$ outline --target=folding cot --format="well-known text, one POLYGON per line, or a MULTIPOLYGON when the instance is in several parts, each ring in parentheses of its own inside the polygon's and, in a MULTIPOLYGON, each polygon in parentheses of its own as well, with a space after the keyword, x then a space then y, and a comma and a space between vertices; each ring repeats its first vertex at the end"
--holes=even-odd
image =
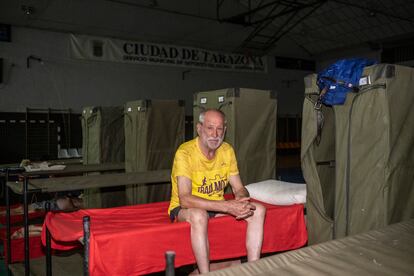
MULTIPOLYGON (((7 227, 0 229, 0 239, 3 243, 3 256, 6 263, 10 262, 11 263, 24 260, 24 237, 10 239, 10 236, 20 228, 15 226, 10 228, 9 229, 10 233, 8 235, 8 231, 7 227), (10 245, 11 250, 7 249, 10 245), (10 254, 10 257, 7 255, 10 254)), ((39 257, 44 255, 41 243, 40 236, 36 236, 32 237, 30 236, 29 240, 30 246, 30 258, 34 258, 39 257)), ((24 214, 18 214, 10 215, 9 222, 7 222, 7 214, 5 214, 0 216, 0 224, 5 225, 12 225, 20 223, 24 220, 24 214)), ((28 214, 28 219, 32 220, 37 219, 35 220, 43 219, 45 215, 44 211, 36 210, 28 214)), ((11 210, 22 207, 22 204, 17 204, 10 206, 11 210)), ((4 212, 7 208, 7 206, 1 206, 0 210, 4 212)))
MULTIPOLYGON (((3 256, 6 263, 8 262, 13 263, 19 261, 23 261, 25 257, 24 250, 24 238, 20 237, 21 238, 15 238, 10 240, 10 245, 13 250, 8 250, 7 232, 6 229, 1 229, 0 234, 0 240, 3 240, 3 256), (8 255, 10 251, 10 258, 8 255)), ((43 250, 41 241, 41 237, 39 236, 29 236, 30 252, 29 254, 30 258, 35 258, 40 257, 45 255, 43 250)), ((11 233, 12 235, 21 228, 19 227, 11 227, 11 233)))
MULTIPOLYGON (((36 179, 31 177, 46 176, 75 175, 68 178, 73 179, 82 178, 81 174, 88 172, 111 171, 124 171, 124 163, 118 163, 116 164, 88 165, 73 164, 69 165, 62 170, 53 170, 29 172, 17 172, 13 170, 6 169, 4 176, 5 191, 6 205, 6 210, 8 210, 6 217, 6 233, 7 245, 5 249, 7 249, 7 258, 6 262, 10 264, 12 255, 11 251, 12 247, 10 238, 11 232, 11 224, 14 216, 10 216, 9 188, 13 190, 14 192, 23 196, 23 204, 24 244, 24 249, 25 271, 27 275, 30 269, 29 261, 30 247, 28 233, 29 218, 33 218, 33 213, 29 214, 28 209, 28 194, 32 192, 54 192, 63 191, 74 190, 96 186, 90 185, 72 185, 73 181, 65 182, 63 177, 45 178, 36 179), (8 180, 11 175, 18 175, 23 178, 23 182, 9 182, 8 180)), ((106 186, 111 186, 109 182, 106 186)))
POLYGON ((354 276, 355 275, 414 275, 414 218, 379 229, 334 240, 265 258, 253 263, 248 263, 209 273, 205 275, 218 276, 269 275, 346 275, 354 276))
MULTIPOLYGON (((115 208, 81 210, 71 213, 48 213, 45 220, 42 235, 43 242, 46 243, 46 228, 50 231, 52 248, 61 250, 70 249, 79 245, 79 241, 84 235, 83 218, 88 216, 90 220, 88 249, 89 257, 86 261, 89 265, 89 275, 139 275, 165 270, 164 255, 166 251, 172 250, 176 252, 176 267, 180 266, 195 263, 191 247, 190 236, 190 226, 187 222, 171 223, 167 214, 168 202, 153 203, 115 208)), ((299 204, 286 206, 279 206, 263 203, 267 209, 262 253, 284 251, 298 248, 304 246, 307 241, 307 234, 304 220, 303 205, 299 204)), ((209 220, 209 235, 211 260, 218 260, 246 256, 245 243, 246 221, 236 221, 232 216, 223 216, 209 220)))
MULTIPOLYGON (((157 258, 150 258, 158 260, 155 266, 142 269, 139 273, 162 270, 165 265, 163 261, 164 246, 177 251, 177 266, 194 262, 188 238, 189 225, 185 223, 178 223, 172 224, 168 221, 167 210, 167 202, 163 202, 144 205, 97 210, 82 210, 72 214, 68 213, 49 214, 47 221, 59 222, 59 219, 49 219, 54 216, 65 218, 67 216, 78 216, 74 223, 78 231, 71 233, 71 237, 82 237, 82 224, 79 224, 83 215, 89 214, 91 218, 91 258, 99 259, 103 256, 95 252, 106 252, 106 250, 96 250, 96 246, 101 244, 95 244, 95 237, 110 237, 111 242, 123 240, 123 247, 112 247, 117 249, 111 255, 116 256, 123 256, 122 251, 158 253, 157 258), (146 227, 131 227, 131 221, 123 220, 122 216, 109 216, 116 221, 101 223, 96 219, 95 214, 104 215, 106 211, 126 213, 128 219, 136 220, 137 213, 146 214, 148 219, 146 227), (140 236, 140 244, 151 240, 153 244, 146 246, 152 250, 141 251, 131 245, 131 241, 136 235, 140 236), (188 233, 177 240, 171 238, 171 233, 188 233), (114 226, 118 231, 114 239, 109 226, 114 226), (129 225, 129 228, 117 228, 121 225, 129 225), (159 228, 159 223, 165 225, 159 228), (155 229, 159 234, 150 230, 155 229), (158 251, 153 248, 161 247, 158 251), (175 248, 177 244, 182 248, 175 248)), ((127 185, 139 183, 156 183, 169 181, 171 172, 167 170, 155 171, 129 173, 118 173, 102 175, 73 176, 36 179, 25 178, 22 192, 21 183, 7 183, 13 190, 23 194, 26 202, 28 191, 53 192, 73 190, 94 187, 107 187, 117 185, 127 185)), ((304 221, 302 205, 282 206, 266 205, 268 209, 266 227, 266 234, 263 252, 272 252, 289 250, 303 246, 307 240, 307 235, 304 221)), ((212 259, 224 259, 245 255, 244 242, 245 222, 238 222, 229 217, 223 217, 211 221, 210 231, 215 239, 227 241, 222 243, 211 240, 212 259), (221 225, 226 225, 225 231, 220 231, 221 225), (235 247, 228 246, 232 241, 235 247), (216 251, 214 244, 220 246, 216 251)), ((10 265, 13 273, 21 272, 27 275, 31 272, 28 251, 25 251, 25 266, 18 264, 10 265)), ((55 244, 60 241, 59 234, 55 232, 52 225, 51 231, 55 244)), ((63 258, 53 256, 52 263, 63 258)), ((89 165, 98 170, 102 165, 97 166, 89 165)), ((28 238, 25 244, 25 248, 29 248, 28 238)), ((55 265, 54 270, 62 269, 55 265)), ((129 268, 121 263, 121 267, 129 268)), ((64 269, 65 276, 69 272, 64 269)), ((33 260, 36 265, 39 260, 33 260)), ((27 216, 27 208, 24 216, 27 216)), ((146 258, 144 253, 144 264, 146 258)), ((118 167, 113 165, 113 169, 118 167)), ((65 224, 65 219, 61 220, 65 224)))
MULTIPOLYGON (((23 214, 14 214, 10 216, 10 223, 12 224, 23 221, 24 217, 23 214)), ((44 217, 45 213, 44 212, 39 210, 39 211, 30 212, 28 215, 28 218, 31 219, 39 218, 44 217)), ((4 225, 8 224, 7 223, 6 215, 0 215, 0 224, 4 225)), ((20 204, 16 204, 11 206, 10 205, 10 209, 14 209, 22 207, 22 205, 20 204)), ((0 206, 0 211, 6 211, 4 210, 8 207, 4 206, 0 206)))

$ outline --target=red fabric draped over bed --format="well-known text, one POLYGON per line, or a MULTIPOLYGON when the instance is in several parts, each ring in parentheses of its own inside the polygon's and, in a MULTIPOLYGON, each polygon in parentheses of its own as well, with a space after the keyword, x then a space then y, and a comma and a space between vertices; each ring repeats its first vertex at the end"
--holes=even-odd
MULTIPOLYGON (((25 254, 24 241, 24 237, 15 239, 11 239, 11 263, 20 261, 24 261, 25 254)), ((38 234, 38 236, 29 236, 29 244, 30 252, 29 254, 30 258, 37 258, 45 255, 42 246, 41 238, 38 234)), ((6 229, 4 228, 0 230, 0 239, 3 240, 3 256, 7 265, 7 240, 6 229)), ((12 234, 22 227, 11 227, 11 234, 12 234)))
MULTIPOLYGON (((23 215, 24 214, 15 214, 10 216, 10 223, 13 224, 20 222, 22 222, 24 218, 23 215)), ((45 216, 45 213, 46 212, 38 210, 40 211, 35 210, 37 211, 30 212, 28 216, 30 218, 28 219, 32 219, 39 218, 45 216)), ((0 215, 0 224, 6 225, 6 215, 4 214, 5 215, 0 215)), ((10 208, 11 210, 22 206, 21 204, 17 204, 15 205, 11 205, 10 208)), ((0 206, 0 211, 4 211, 6 210, 6 206, 0 206)))
MULTIPOLYGON (((83 236, 82 218, 90 215, 90 275, 135 275, 139 275, 165 270, 165 251, 172 250, 176 252, 175 265, 180 266, 195 263, 190 240, 190 226, 187 222, 171 223, 167 214, 168 202, 155 203, 115 208, 82 210, 71 213, 48 213, 45 222, 52 236, 52 248, 63 250, 70 249, 79 245, 78 239, 83 236)), ((307 241, 307 233, 304 218, 303 205, 277 206, 262 203, 267 207, 262 253, 291 250, 304 246, 307 241)), ((210 259, 216 260, 246 256, 245 241, 246 221, 237 221, 231 216, 216 217, 209 220, 210 259)), ((45 245, 45 227, 43 227, 42 240, 45 245)))

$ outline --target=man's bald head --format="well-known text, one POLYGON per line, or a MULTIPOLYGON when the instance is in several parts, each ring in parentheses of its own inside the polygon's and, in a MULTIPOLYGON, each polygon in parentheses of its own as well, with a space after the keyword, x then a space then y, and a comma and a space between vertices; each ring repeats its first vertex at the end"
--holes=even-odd
POLYGON ((207 113, 213 114, 221 116, 224 124, 225 126, 226 122, 225 114, 221 111, 217 109, 206 109, 201 112, 199 116, 199 123, 201 123, 201 124, 205 122, 205 117, 207 113))

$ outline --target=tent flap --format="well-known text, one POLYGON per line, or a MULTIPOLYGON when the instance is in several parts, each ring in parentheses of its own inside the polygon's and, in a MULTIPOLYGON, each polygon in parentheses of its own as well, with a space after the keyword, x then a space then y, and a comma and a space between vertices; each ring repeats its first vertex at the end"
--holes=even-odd
MULTIPOLYGON (((179 145, 184 141, 185 129, 185 112, 183 102, 176 100, 139 100, 126 103, 125 108, 125 126, 126 172, 136 172, 154 170, 171 169, 175 152, 179 145)), ((171 183, 149 183, 145 185, 132 185, 126 187, 128 204, 148 203, 169 200, 171 188, 171 183)))
MULTIPOLYGON (((123 107, 114 106, 112 107, 84 107, 82 114, 83 154, 83 164, 94 164, 117 163, 124 162, 125 158, 125 143, 123 123, 123 107)), ((93 188, 84 190, 84 196, 83 200, 86 208, 99 208, 120 206, 125 204, 125 191, 124 187, 109 188, 93 188)))

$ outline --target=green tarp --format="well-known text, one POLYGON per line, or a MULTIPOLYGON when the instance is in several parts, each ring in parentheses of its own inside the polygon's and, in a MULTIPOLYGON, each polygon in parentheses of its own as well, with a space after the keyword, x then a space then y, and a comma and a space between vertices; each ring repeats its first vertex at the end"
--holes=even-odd
POLYGON ((242 88, 231 88, 219 90, 199 92, 194 95, 194 135, 197 135, 196 128, 200 111, 207 108, 215 108, 219 109, 225 113, 227 122, 227 128, 225 140, 233 146, 235 150, 241 178, 245 185, 263 180, 275 178, 276 164, 276 136, 277 104, 276 93, 272 91, 242 88))
POLYGON ((331 107, 322 105, 320 113, 314 108, 319 92, 316 82, 316 74, 305 77, 305 97, 303 111, 301 158, 303 174, 307 184, 307 224, 310 244, 360 233, 414 217, 414 90, 414 68, 387 64, 379 64, 365 68, 360 81, 360 91, 356 93, 348 93, 345 104, 331 107), (323 115, 324 120, 318 119, 323 115))
MULTIPOLYGON (((125 142, 123 120, 124 122, 123 107, 85 107, 82 112, 83 156, 83 164, 94 164, 117 163, 125 162, 125 142)), ((84 204, 86 208, 95 208, 120 206, 125 204, 125 189, 122 187, 115 187, 117 188, 91 189, 84 190, 84 204)))
MULTIPOLYGON (((126 103, 125 108, 125 117, 124 121, 125 129, 125 158, 126 172, 135 172, 165 169, 171 169, 175 152, 180 144, 184 142, 185 128, 185 109, 183 101, 173 100, 138 100, 126 103)), ((136 185, 127 186, 127 202, 131 204, 146 203, 169 200, 171 187, 171 183, 156 183, 158 184, 136 185)))

